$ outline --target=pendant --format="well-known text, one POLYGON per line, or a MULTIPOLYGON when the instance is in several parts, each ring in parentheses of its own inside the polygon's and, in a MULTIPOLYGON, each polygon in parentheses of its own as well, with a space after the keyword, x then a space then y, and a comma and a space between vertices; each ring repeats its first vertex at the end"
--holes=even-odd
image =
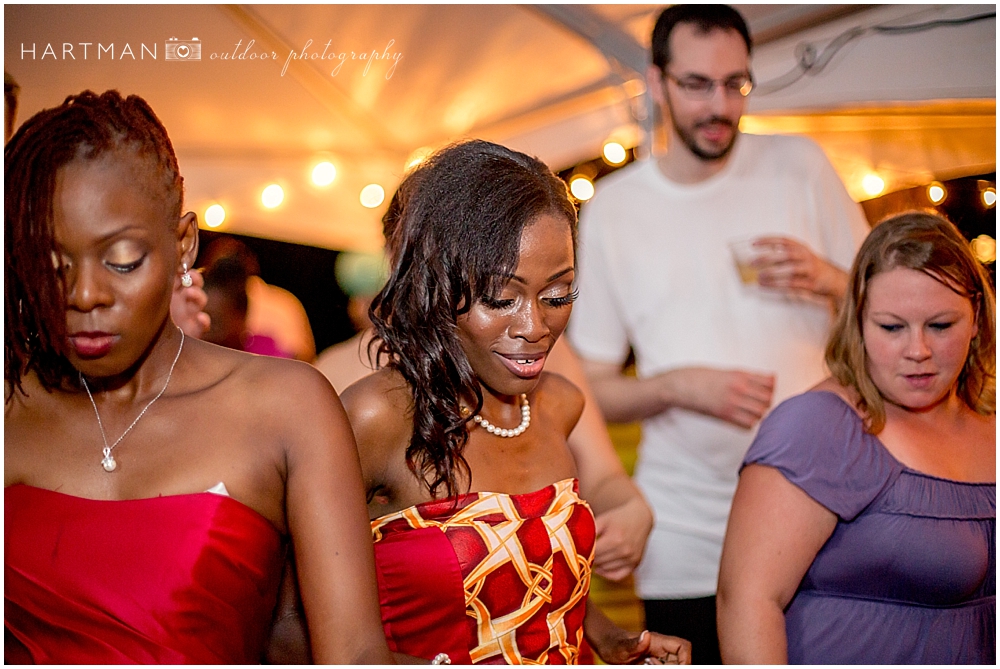
POLYGON ((115 460, 112 455, 108 452, 103 459, 101 464, 106 472, 113 472, 116 468, 117 464, 115 460))

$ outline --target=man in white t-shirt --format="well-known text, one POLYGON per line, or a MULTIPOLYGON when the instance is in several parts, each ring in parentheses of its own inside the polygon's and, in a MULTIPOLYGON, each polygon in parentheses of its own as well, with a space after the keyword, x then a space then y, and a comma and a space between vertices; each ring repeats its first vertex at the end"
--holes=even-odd
POLYGON ((636 576, 638 595, 644 600, 648 628, 690 639, 696 663, 719 663, 714 597, 721 546, 741 460, 752 439, 754 426, 772 405, 815 384, 824 376, 823 349, 834 306, 846 290, 846 271, 868 228, 859 206, 849 196, 820 148, 805 138, 741 135, 737 129, 752 82, 749 66, 751 41, 743 18, 726 6, 680 5, 664 10, 653 32, 653 63, 647 75, 649 89, 668 122, 669 151, 663 156, 634 164, 604 179, 582 213, 578 280, 580 293, 568 331, 606 417, 616 422, 644 421, 636 479, 656 513, 655 526, 636 576), (740 275, 730 247, 741 242, 761 257, 740 275), (638 376, 628 377, 621 371, 631 346, 638 376))

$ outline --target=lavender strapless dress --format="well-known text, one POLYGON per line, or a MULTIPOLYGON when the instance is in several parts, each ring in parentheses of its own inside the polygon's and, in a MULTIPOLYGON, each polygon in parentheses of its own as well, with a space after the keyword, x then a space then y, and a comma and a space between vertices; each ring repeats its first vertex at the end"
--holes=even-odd
POLYGON ((996 664, 996 542, 995 537, 996 483, 968 483, 938 478, 907 468, 896 460, 875 436, 865 433, 860 417, 835 393, 813 391, 787 400, 766 417, 743 463, 776 467, 786 478, 839 517, 836 529, 817 555, 785 612, 789 663, 820 664, 884 663, 889 664, 996 664))

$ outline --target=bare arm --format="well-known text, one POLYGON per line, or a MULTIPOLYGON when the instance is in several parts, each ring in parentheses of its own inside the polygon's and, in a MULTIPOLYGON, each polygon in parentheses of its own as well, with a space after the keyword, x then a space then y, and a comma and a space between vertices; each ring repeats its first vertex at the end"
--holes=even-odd
POLYGON ((608 435, 605 423, 578 359, 565 340, 559 340, 552 351, 546 368, 568 378, 583 392, 586 401, 582 415, 567 442, 576 463, 581 484, 581 492, 596 514, 597 538, 594 569, 597 574, 612 580, 619 580, 628 576, 641 560, 648 535, 652 528, 653 516, 648 504, 625 470, 608 435))
POLYGON ((297 407, 288 423, 298 426, 288 434, 286 504, 289 529, 293 540, 300 591, 308 625, 313 657, 317 663, 392 663, 383 632, 377 594, 373 549, 358 456, 352 431, 343 408, 328 382, 316 370, 308 370, 297 378, 289 405, 297 407))
POLYGON ((723 370, 707 368, 682 368, 671 370, 649 378, 640 379, 624 375, 619 364, 583 360, 583 367, 598 403, 608 420, 615 422, 631 422, 655 416, 672 407, 682 408, 718 418, 741 427, 751 428, 770 407, 774 386, 774 376, 738 370, 723 370))
POLYGON ((776 468, 760 465, 749 465, 743 470, 735 495, 723 548, 717 597, 718 630, 723 661, 727 663, 754 664, 787 663, 787 642, 783 612, 819 551, 833 533, 837 523, 837 517, 784 477, 776 468))
POLYGON ((645 631, 639 634, 634 634, 618 627, 590 602, 588 602, 584 624, 586 638, 600 658, 608 664, 621 664, 638 663, 645 658, 649 658, 651 664, 691 664, 691 643, 684 639, 645 631))

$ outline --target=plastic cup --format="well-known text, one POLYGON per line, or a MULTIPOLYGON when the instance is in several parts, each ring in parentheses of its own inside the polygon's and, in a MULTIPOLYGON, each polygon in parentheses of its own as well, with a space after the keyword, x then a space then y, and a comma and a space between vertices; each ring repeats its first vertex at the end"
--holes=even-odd
POLYGON ((732 239, 728 244, 742 283, 750 285, 758 283, 759 267, 755 262, 776 253, 776 249, 766 245, 762 246, 755 246, 754 244, 758 237, 732 239))

